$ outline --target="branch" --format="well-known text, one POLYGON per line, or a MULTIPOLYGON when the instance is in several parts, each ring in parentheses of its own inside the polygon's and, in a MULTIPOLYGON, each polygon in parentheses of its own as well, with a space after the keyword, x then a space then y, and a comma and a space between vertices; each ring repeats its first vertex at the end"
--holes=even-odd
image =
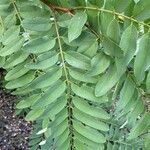
POLYGON ((103 12, 115 15, 119 17, 121 17, 125 19, 132 21, 130 22, 136 22, 134 23, 140 24, 148 28, 149 29, 150 29, 150 25, 143 22, 139 21, 136 19, 132 17, 124 15, 120 13, 113 11, 102 8, 86 7, 83 6, 79 7, 70 8, 62 7, 50 4, 47 0, 40 0, 53 10, 57 11, 61 11, 61 12, 73 14, 75 10, 82 10, 82 9, 86 10, 90 10, 103 12))
POLYGON ((61 12, 73 14, 74 12, 74 10, 70 8, 61 7, 51 4, 46 0, 40 0, 44 3, 48 6, 48 7, 54 11, 58 11, 59 12, 60 11, 61 12))

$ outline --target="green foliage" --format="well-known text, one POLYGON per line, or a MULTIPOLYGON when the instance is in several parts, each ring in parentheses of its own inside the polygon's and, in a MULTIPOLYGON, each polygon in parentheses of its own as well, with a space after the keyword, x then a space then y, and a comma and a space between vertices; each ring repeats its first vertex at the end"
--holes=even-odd
POLYGON ((0 66, 6 70, 5 81, 5 85, 6 89, 10 89, 13 94, 18 96, 18 103, 16 108, 27 112, 25 119, 28 121, 33 121, 34 129, 30 137, 29 146, 31 150, 41 149, 44 150, 105 150, 137 150, 139 149, 148 150, 150 143, 150 115, 149 111, 150 95, 150 32, 150 5, 149 0, 118 0, 107 0, 103 1, 93 0, 76 0, 40 0, 0 0, 0 66))

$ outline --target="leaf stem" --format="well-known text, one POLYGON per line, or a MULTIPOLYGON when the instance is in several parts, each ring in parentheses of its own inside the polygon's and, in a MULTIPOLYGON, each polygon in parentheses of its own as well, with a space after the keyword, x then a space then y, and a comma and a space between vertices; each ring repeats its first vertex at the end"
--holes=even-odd
POLYGON ((115 15, 119 17, 121 17, 125 19, 129 20, 138 24, 140 24, 148 28, 150 28, 150 25, 143 22, 137 20, 132 17, 127 16, 117 12, 110 10, 109 10, 102 8, 87 7, 74 7, 76 8, 72 8, 72 10, 76 10, 85 9, 99 11, 104 12, 115 15))
POLYGON ((68 122, 70 133, 71 140, 70 138, 70 140, 71 150, 73 149, 74 142, 73 137, 73 123, 72 119, 73 113, 72 107, 73 109, 72 104, 71 90, 70 83, 67 71, 67 68, 65 64, 65 60, 62 47, 59 33, 58 28, 58 27, 55 14, 53 11, 54 23, 54 24, 57 36, 58 43, 60 52, 61 59, 62 63, 65 76, 66 80, 66 83, 68 87, 68 93, 67 91, 68 96, 67 105, 68 109, 67 107, 68 111, 68 122))
POLYGON ((18 18, 21 24, 22 21, 22 19, 20 15, 20 14, 16 5, 16 1, 14 0, 12 0, 12 3, 17 16, 18 16, 18 18))

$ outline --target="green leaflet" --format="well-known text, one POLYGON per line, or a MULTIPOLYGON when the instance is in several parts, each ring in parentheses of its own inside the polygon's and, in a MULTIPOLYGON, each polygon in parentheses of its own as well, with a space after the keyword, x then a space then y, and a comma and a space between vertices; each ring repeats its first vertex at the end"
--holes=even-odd
POLYGON ((55 46, 55 39, 51 39, 46 36, 44 37, 42 37, 32 40, 23 47, 23 51, 30 53, 34 53, 34 54, 38 53, 42 53, 50 50, 55 46))
POLYGON ((140 21, 144 21, 150 18, 150 1, 144 0, 140 1, 135 5, 133 12, 134 17, 140 21))
POLYGON ((5 57, 1 57, 0 55, 0 68, 4 66, 5 62, 5 57))
POLYGON ((58 80, 58 81, 51 86, 41 97, 33 106, 33 108, 42 107, 44 107, 50 104, 56 100, 58 98, 65 92, 66 86, 64 82, 58 80))
POLYGON ((118 108, 116 108, 117 115, 117 118, 119 118, 123 116, 124 115, 129 115, 127 114, 133 110, 134 107, 135 109, 138 99, 138 93, 135 89, 135 91, 128 103, 127 102, 126 106, 123 107, 125 108, 122 108, 121 112, 118 112, 117 111, 119 111, 120 107, 119 106, 121 105, 118 105, 118 108))
POLYGON ((103 39, 103 43, 102 44, 104 47, 104 51, 106 54, 111 56, 112 57, 122 57, 123 56, 123 52, 117 43, 116 43, 111 39, 108 37, 104 36, 103 39))
POLYGON ((125 71, 127 66, 133 58, 136 50, 137 38, 138 34, 137 36, 137 30, 135 26, 131 24, 123 33, 121 39, 120 44, 119 44, 121 49, 124 51, 124 55, 123 58, 116 58, 115 60, 117 68, 118 73, 123 74, 125 71))
POLYGON ((83 123, 93 128, 103 131, 108 131, 109 130, 109 126, 105 123, 99 120, 99 119, 92 116, 90 116, 86 113, 84 113, 81 111, 75 108, 74 107, 74 112, 73 113, 74 117, 83 123))
MULTIPOLYGON (((99 16, 100 12, 99 11, 91 10, 87 10, 89 9, 86 10, 88 17, 88 21, 91 28, 98 33, 99 33, 100 24, 100 20, 99 16)), ((90 2, 89 4, 89 1, 87 1, 86 6, 89 7, 95 7, 92 5, 94 4, 90 2)), ((96 1, 95 4, 96 6, 100 4, 102 2, 97 2, 97 3, 96 5, 96 1)))
POLYGON ((93 57, 91 61, 91 68, 88 72, 87 70, 87 75, 92 76, 94 76, 102 73, 108 68, 110 64, 110 60, 107 56, 102 53, 99 53, 93 57))
POLYGON ((108 26, 107 31, 107 33, 106 33, 108 37, 114 41, 115 43, 119 44, 120 38, 120 27, 117 20, 115 19, 113 19, 108 26))
POLYGON ((40 17, 35 17, 37 18, 27 18, 22 21, 22 24, 24 28, 29 30, 36 31, 40 31, 38 32, 42 31, 46 31, 50 30, 50 29, 52 25, 50 22, 50 19, 48 19, 40 17))
POLYGON ((147 150, 150 146, 150 141, 149 143, 150 139, 150 135, 149 133, 146 137, 145 142, 144 143, 146 149, 147 147, 147 150))
POLYGON ((150 93, 150 71, 149 71, 147 76, 146 83, 146 88, 149 93, 150 93))
POLYGON ((139 97, 137 100, 134 110, 133 108, 128 117, 129 122, 128 120, 129 123, 127 123, 133 126, 137 125, 136 124, 137 118, 142 112, 143 114, 144 109, 144 105, 142 99, 139 97))
POLYGON ((35 94, 31 96, 26 98, 21 99, 20 101, 16 106, 17 109, 21 109, 30 107, 31 106, 40 98, 40 94, 35 94))
POLYGON ((69 26, 68 27, 68 36, 69 42, 73 41, 74 39, 78 38, 79 34, 80 35, 82 31, 82 29, 87 20, 87 16, 86 13, 82 12, 77 12, 73 17, 70 22, 69 26))
POLYGON ((9 15, 8 9, 9 11, 10 2, 3 3, 2 1, 2 5, 0 7, 0 12, 1 16, 6 17, 8 15, 9 15))
POLYGON ((125 1, 127 0, 123 0, 117 1, 119 0, 114 0, 114 5, 117 12, 121 12, 125 11, 131 2, 131 0, 125 1))
POLYGON ((76 139, 77 139, 83 143, 85 143, 92 148, 96 150, 103 150, 104 149, 104 145, 100 143, 96 143, 96 142, 90 140, 84 136, 80 134, 77 132, 75 132, 75 135, 76 139))
POLYGON ((65 120, 57 126, 55 126, 55 127, 52 132, 52 133, 55 138, 59 136, 67 129, 68 125, 67 119, 65 120))
POLYGON ((88 70, 90 67, 90 58, 84 55, 74 51, 69 51, 65 53, 65 59, 68 64, 76 68, 83 69, 84 70, 88 70))
POLYGON ((149 68, 150 64, 149 57, 150 59, 150 53, 149 49, 150 45, 150 33, 146 33, 148 34, 144 34, 141 38, 139 44, 139 48, 135 59, 134 66, 134 73, 136 78, 139 84, 140 83, 144 80, 145 75, 145 71, 149 68))
POLYGON ((21 51, 19 51, 15 53, 8 58, 5 63, 4 68, 9 69, 7 68, 12 68, 12 67, 17 65, 21 63, 26 60, 29 54, 26 53, 21 51))
POLYGON ((9 44, 5 46, 5 47, 0 50, 0 56, 4 56, 3 57, 10 55, 15 52, 19 51, 21 48, 23 44, 24 40, 23 38, 19 37, 18 37, 14 39, 10 42, 9 43, 9 44))
POLYGON ((1 0, 0 4, 2 5, 7 4, 11 3, 10 2, 9 0, 1 0))
POLYGON ((58 59, 58 54, 55 54, 57 53, 53 51, 51 52, 47 52, 38 56, 37 59, 38 60, 34 63, 32 63, 26 64, 26 67, 30 69, 46 69, 53 66, 53 65, 57 63, 58 59))
POLYGON ((34 121, 35 120, 43 114, 44 110, 44 108, 37 108, 32 110, 27 114, 26 118, 25 116, 26 121, 34 121))
POLYGON ((149 122, 150 118, 150 113, 145 113, 143 117, 142 118, 131 131, 131 132, 128 137, 129 140, 133 139, 137 137, 143 133, 149 130, 150 128, 150 120, 149 122))
POLYGON ((56 149, 60 150, 64 150, 69 149, 70 143, 69 139, 68 138, 61 146, 56 149))
POLYGON ((75 130, 82 135, 86 137, 90 140, 98 143, 105 143, 106 142, 106 138, 102 135, 104 134, 102 134, 96 130, 93 129, 89 127, 77 122, 78 121, 74 121, 73 123, 74 127, 75 130))
POLYGON ((75 106, 77 108, 81 111, 91 116, 101 119, 106 119, 104 120, 110 119, 110 115, 105 111, 102 109, 101 108, 90 105, 89 104, 88 102, 83 99, 77 98, 79 97, 74 97, 73 99, 73 103, 75 106))
POLYGON ((117 20, 113 19, 110 23, 107 29, 107 36, 104 36, 103 43, 102 43, 104 47, 104 52, 108 55, 112 56, 119 57, 123 56, 123 52, 119 46, 118 43, 119 45, 120 37, 120 28, 117 20))
POLYGON ((24 67, 24 65, 27 63, 25 62, 22 63, 16 66, 9 71, 8 72, 5 77, 5 80, 8 81, 16 79, 20 77, 29 71, 29 69, 24 67))
POLYGON ((88 86, 84 86, 86 85, 79 87, 79 86, 72 83, 71 86, 72 91, 77 95, 90 101, 100 103, 104 103, 108 101, 108 98, 106 96, 102 97, 96 97, 94 94, 94 89, 88 86))
POLYGON ((100 15, 100 26, 101 24, 100 29, 103 34, 106 34, 108 26, 110 23, 114 18, 115 17, 111 14, 101 12, 100 15), (106 25, 107 23, 107 27, 106 25))
POLYGON ((3 39, 2 37, 2 42, 4 45, 8 45, 10 42, 14 43, 12 44, 14 45, 17 43, 15 42, 16 41, 12 42, 14 39, 17 39, 15 38, 19 36, 20 28, 20 26, 13 26, 9 28, 4 34, 3 39))
POLYGON ((51 85, 59 79, 62 75, 62 68, 55 68, 53 69, 52 69, 48 72, 47 72, 44 74, 38 77, 34 80, 32 82, 29 86, 30 87, 33 89, 39 89, 47 87, 51 85))
POLYGON ((70 68, 69 71, 70 76, 75 79, 79 81, 80 81, 88 83, 96 83, 97 82, 97 78, 93 77, 91 77, 87 75, 86 74, 85 72, 77 69, 70 68))
POLYGON ((14 26, 15 23, 16 25, 16 20, 15 13, 12 13, 8 15, 4 20, 4 24, 5 28, 9 28, 10 26, 14 26))
POLYGON ((14 80, 8 82, 5 87, 8 89, 13 89, 25 86, 26 85, 31 82, 34 78, 35 77, 35 73, 32 71, 29 72, 22 76, 14 80))
MULTIPOLYGON (((47 115, 45 116, 49 116, 51 119, 51 117, 55 117, 55 115, 57 115, 62 109, 63 111, 63 109, 66 105, 67 104, 67 100, 65 96, 63 96, 59 98, 58 97, 57 101, 51 104, 50 107, 47 108, 48 112, 46 113, 47 115)), ((56 126, 56 121, 55 124, 56 126)))
POLYGON ((100 78, 97 84, 96 85, 95 90, 95 94, 97 97, 105 95, 109 90, 111 90, 112 87, 119 81, 120 75, 118 75, 116 67, 114 65, 110 66, 110 67, 107 73, 103 74, 100 78))
POLYGON ((91 147, 89 146, 85 143, 80 142, 78 139, 76 139, 74 140, 74 144, 76 148, 76 149, 81 150, 85 150, 83 149, 87 150, 91 150, 91 147))
POLYGON ((117 110, 120 110, 124 108, 130 100, 134 94, 135 90, 135 86, 133 82, 128 76, 127 78, 122 89, 120 94, 120 98, 118 104, 117 110))
POLYGON ((69 132, 70 131, 66 130, 59 136, 60 137, 56 139, 56 148, 61 146, 68 138, 69 132))
POLYGON ((87 37, 83 38, 83 39, 81 44, 78 49, 77 51, 84 54, 85 55, 91 58, 95 56, 97 52, 98 48, 98 43, 96 39, 94 39, 94 37, 90 35, 89 36, 89 37, 85 35, 87 37), (83 41, 85 38, 87 40, 83 41))
MULTIPOLYGON (((33 89, 32 89, 28 86, 30 85, 26 85, 20 88, 17 88, 16 90, 11 93, 14 95, 25 95, 30 93, 35 90, 33 89)), ((40 90, 37 92, 42 92, 40 90)))
MULTIPOLYGON (((22 5, 20 1, 18 4, 20 12, 21 17, 24 18, 31 18, 40 17, 47 18, 45 17, 50 17, 50 12, 48 11, 43 11, 43 9, 38 6, 26 4, 23 5, 23 3, 22 5)), ((23 2, 24 4, 24 1, 23 2)))
MULTIPOLYGON (((66 113, 68 113, 66 108, 62 108, 64 109, 62 110, 55 116, 54 120, 51 125, 52 129, 54 126, 54 128, 60 124, 62 122, 68 117, 68 114, 66 113)), ((61 98, 62 98, 62 97, 61 96, 61 98)), ((58 140, 58 139, 57 138, 57 140, 58 140)))

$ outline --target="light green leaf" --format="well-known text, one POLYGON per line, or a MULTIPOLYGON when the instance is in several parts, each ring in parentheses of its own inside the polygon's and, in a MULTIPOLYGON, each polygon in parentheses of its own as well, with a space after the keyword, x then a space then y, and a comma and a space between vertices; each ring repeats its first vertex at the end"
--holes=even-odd
POLYGON ((4 20, 4 24, 5 28, 9 28, 10 26, 14 26, 16 23, 16 17, 14 12, 13 12, 7 16, 4 20))
POLYGON ((84 86, 86 85, 79 87, 79 86, 72 83, 71 86, 72 91, 77 95, 81 97, 94 102, 103 103, 108 101, 108 98, 104 96, 105 97, 96 97, 94 94, 94 89, 88 86, 84 86))
POLYGON ((31 71, 26 74, 14 80, 8 82, 5 87, 8 89, 13 89, 25 86, 26 85, 31 82, 34 78, 35 77, 35 73, 31 71))
MULTIPOLYGON (((47 108, 48 111, 46 116, 49 116, 51 119, 51 117, 55 117, 55 115, 56 115, 60 112, 62 111, 60 110, 64 110, 63 109, 66 105, 67 104, 67 100, 65 96, 61 96, 63 97, 58 98, 56 102, 52 103, 50 107, 47 108)), ((56 121, 55 124, 56 126, 56 121)))
POLYGON ((59 79, 62 75, 62 69, 60 68, 56 68, 52 69, 48 72, 38 77, 34 80, 32 82, 29 86, 30 87, 33 89, 39 89, 47 87, 51 85, 59 79))
MULTIPOLYGON (((100 20, 99 15, 101 12, 93 10, 87 9, 86 11, 87 13, 89 26, 95 31, 98 33, 99 33, 100 24, 100 20)), ((97 8, 97 6, 102 5, 101 2, 104 3, 102 1, 104 0, 102 0, 98 2, 98 0, 96 3, 96 0, 93 0, 89 2, 89 0, 86 2, 86 7, 93 7, 97 8)))
POLYGON ((82 135, 77 132, 74 133, 76 139, 77 139, 83 143, 86 143, 88 145, 92 148, 96 150, 103 150, 104 149, 104 145, 101 143, 97 143, 93 141, 89 140, 89 139, 82 135))
POLYGON ((83 71, 71 68, 70 67, 69 72, 70 76, 75 79, 79 81, 85 82, 88 83, 96 83, 97 82, 97 78, 88 76, 89 75, 85 75, 87 74, 83 71))
POLYGON ((109 130, 109 126, 105 123, 99 120, 99 119, 92 116, 87 115, 89 114, 84 113, 81 111, 75 108, 74 107, 74 112, 73 113, 74 117, 83 123, 93 128, 103 131, 108 131, 109 130))
POLYGON ((67 63, 76 68, 83 69, 84 70, 88 70, 90 67, 90 58, 89 58, 86 56, 77 52, 73 51, 67 51, 69 52, 65 53, 65 59, 67 63))
POLYGON ((129 77, 127 77, 127 78, 122 89, 120 94, 120 98, 117 107, 118 105, 117 110, 120 110, 124 108, 128 103, 131 99, 134 94, 135 90, 135 86, 129 77))
POLYGON ((142 118, 131 131, 131 132, 128 137, 129 140, 136 138, 143 133, 149 130, 150 130, 150 120, 149 122, 150 118, 150 113, 145 113, 143 117, 142 118))
POLYGON ((7 73, 5 77, 5 80, 8 81, 16 79, 20 77, 29 71, 29 69, 24 67, 24 65, 27 63, 25 62, 22 63, 16 66, 9 71, 7 73))
POLYGON ((144 108, 145 110, 144 105, 142 100, 139 96, 136 102, 136 105, 135 106, 132 110, 128 115, 128 124, 132 125, 133 126, 137 125, 136 124, 137 118, 142 112, 143 114, 144 108))
POLYGON ((123 33, 121 39, 120 44, 119 44, 121 49, 124 51, 124 55, 123 58, 116 58, 116 64, 118 73, 123 74, 126 70, 127 65, 128 65, 133 58, 136 50, 137 40, 137 30, 135 26, 131 24, 123 33))
POLYGON ((16 38, 11 40, 13 41, 9 42, 9 44, 5 46, 5 47, 0 50, 0 56, 4 56, 3 57, 13 54, 15 52, 19 51, 21 48, 23 44, 24 40, 23 38, 19 37, 16 38))
POLYGON ((82 30, 83 27, 87 20, 87 16, 85 12, 77 12, 73 17, 70 22, 69 26, 68 27, 68 36, 69 42, 73 41, 75 39, 81 34, 82 30))
POLYGON ((104 134, 102 134, 96 130, 93 129, 89 127, 77 122, 78 121, 74 121, 73 123, 74 127, 75 130, 82 135, 86 137, 92 141, 99 143, 105 143, 106 142, 106 138, 102 135, 104 134))
MULTIPOLYGON (((27 3, 23 4, 24 2, 24 0, 22 4, 20 0, 18 4, 20 6, 18 6, 20 11, 19 11, 22 18, 28 18, 43 17, 44 18, 49 17, 50 19, 50 12, 45 10, 43 12, 43 9, 41 7, 33 5, 32 6, 30 2, 30 4, 25 4, 27 3)), ((34 2, 33 0, 32 3, 34 2)))
POLYGON ((139 44, 139 48, 135 59, 134 66, 134 73, 136 78, 139 84, 140 83, 144 80, 145 75, 145 71, 149 68, 150 64, 149 57, 150 59, 150 53, 149 49, 150 45, 150 33, 146 33, 148 34, 144 34, 141 38, 139 44))
POLYGON ((108 55, 112 57, 123 57, 123 52, 121 48, 120 48, 118 44, 108 37, 105 36, 104 35, 102 44, 104 48, 104 52, 108 55))
POLYGON ((109 90, 111 90, 112 87, 119 81, 120 75, 118 75, 116 67, 114 65, 110 66, 110 67, 107 73, 103 74, 100 78, 95 88, 95 94, 97 97, 105 95, 109 90))
MULTIPOLYGON (((2 39, 2 43, 5 45, 7 45, 15 39, 17 39, 15 38, 19 36, 20 28, 20 26, 13 26, 9 28, 4 34, 3 38, 2 39)), ((14 42, 13 45, 16 45, 14 44, 18 42, 14 42)))
POLYGON ((76 148, 76 149, 81 150, 91 150, 91 147, 86 144, 88 143, 83 143, 76 139, 74 140, 74 144, 76 148))
POLYGON ((58 54, 55 53, 57 52, 52 52, 54 51, 50 52, 47 52, 38 56, 37 59, 37 61, 33 63, 26 64, 26 68, 33 69, 40 69, 40 70, 49 68, 57 63, 58 59, 58 54))
POLYGON ((115 19, 113 19, 108 26, 107 31, 107 36, 111 39, 116 43, 119 44, 120 38, 120 28, 117 20, 115 19))
MULTIPOLYGON (((100 15, 100 29, 102 33, 106 35, 106 34, 108 27, 108 26, 113 19, 114 19, 114 15, 112 14, 107 13, 103 12, 101 12, 100 15)), ((107 1, 106 3, 108 3, 107 1)), ((108 9, 107 7, 106 9, 108 9)), ((109 1, 109 3, 110 3, 110 2, 109 1)), ((106 5, 106 4, 105 3, 105 5, 106 5)))
POLYGON ((91 41, 84 41, 86 42, 82 44, 84 45, 80 45, 77 51, 82 53, 87 56, 91 58, 94 57, 98 49, 98 44, 97 40, 91 39, 91 38, 95 38, 91 36, 92 37, 89 37, 89 40, 91 41))
POLYGON ((54 127, 52 131, 53 136, 56 137, 60 136, 63 132, 67 129, 68 125, 67 119, 65 120, 57 126, 54 127))
POLYGON ((20 101, 16 106, 17 109, 22 109, 27 108, 31 106, 40 98, 40 94, 35 94, 31 96, 26 98, 21 99, 20 101))
POLYGON ((55 116, 54 120, 51 125, 51 127, 55 127, 54 128, 60 124, 62 122, 68 117, 68 113, 66 108, 62 109, 64 110, 60 110, 62 111, 60 112, 55 116))
POLYGON ((69 132, 70 131, 66 130, 56 139, 56 145, 55 143, 56 147, 60 147, 68 138, 69 132))
POLYGON ((5 63, 4 68, 8 69, 6 68, 12 68, 13 66, 17 66, 16 65, 21 63, 25 60, 26 60, 29 54, 25 53, 21 51, 19 51, 15 53, 8 58, 5 63))
POLYGON ((138 1, 138 2, 135 6, 133 12, 133 16, 140 21, 142 21, 146 20, 150 18, 150 1, 146 0, 142 0, 138 1))
POLYGON ((34 121, 35 120, 42 115, 45 109, 43 108, 37 108, 32 110, 27 114, 26 118, 25 116, 26 121, 34 121))
POLYGON ((35 17, 37 18, 27 18, 22 21, 22 24, 24 28, 29 30, 41 32, 39 31, 47 31, 51 28, 52 24, 50 23, 50 19, 48 19, 40 17, 35 17))
POLYGON ((98 107, 94 107, 96 106, 91 105, 83 99, 77 98, 79 97, 74 97, 73 99, 73 103, 75 106, 77 108, 81 111, 91 116, 101 119, 106 119, 104 120, 110 119, 110 115, 105 111, 102 109, 98 107))
POLYGON ((35 53, 41 53, 51 50, 55 45, 55 39, 51 39, 46 36, 44 37, 42 37, 32 40, 23 47, 23 49, 25 52, 37 54, 35 53))
POLYGON ((0 55, 0 68, 4 66, 5 62, 5 57, 1 57, 0 55))
POLYGON ((66 87, 65 83, 58 80, 58 81, 51 86, 50 87, 41 97, 33 106, 33 108, 42 107, 44 107, 52 103, 53 102, 62 95, 65 91, 66 87), (44 104, 43 102, 44 100, 44 104))
POLYGON ((99 53, 93 57, 91 61, 91 68, 87 73, 87 75, 94 76, 102 73, 108 68, 110 64, 110 60, 107 56, 102 53, 99 53))

